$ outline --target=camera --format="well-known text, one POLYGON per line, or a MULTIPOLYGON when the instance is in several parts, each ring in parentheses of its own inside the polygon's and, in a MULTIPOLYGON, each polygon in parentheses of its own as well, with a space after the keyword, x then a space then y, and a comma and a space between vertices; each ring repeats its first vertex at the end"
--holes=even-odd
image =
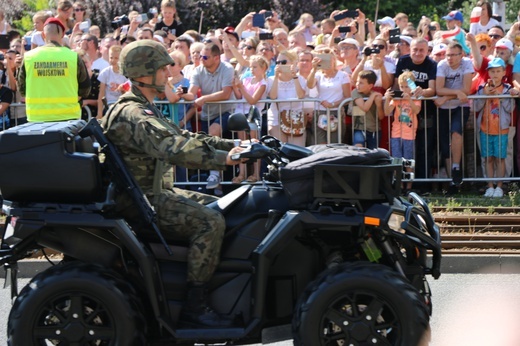
POLYGON ((111 27, 115 30, 125 25, 129 25, 130 23, 128 16, 124 15, 118 18, 118 19, 111 22, 111 27))
POLYGON ((381 49, 377 48, 366 47, 363 52, 366 56, 370 56, 372 54, 376 54, 380 53, 380 50, 381 49))
POLYGON ((337 44, 340 42, 341 42, 342 38, 340 37, 335 37, 334 39, 334 43, 337 44))
POLYGON ((351 27, 349 26, 343 26, 339 27, 339 32, 342 33, 347 33, 351 32, 351 27))
POLYGON ((428 27, 429 31, 436 31, 437 29, 437 27, 433 25, 429 25, 428 27))
POLYGON ((210 7, 210 3, 208 1, 202 0, 204 1, 198 1, 197 6, 202 9, 208 8, 210 7))

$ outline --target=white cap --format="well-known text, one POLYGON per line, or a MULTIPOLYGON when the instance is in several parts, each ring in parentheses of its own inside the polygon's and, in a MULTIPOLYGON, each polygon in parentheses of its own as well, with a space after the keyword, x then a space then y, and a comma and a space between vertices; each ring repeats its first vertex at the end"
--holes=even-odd
POLYGON ((359 43, 356 39, 350 38, 346 38, 338 43, 338 46, 344 44, 349 44, 354 45, 359 48, 359 43))
POLYGON ((439 43, 434 46, 432 50, 432 54, 434 54, 434 55, 441 52, 446 52, 447 48, 447 45, 443 43, 439 43))
POLYGON ((404 35, 400 35, 399 37, 401 41, 404 41, 408 43, 408 45, 411 45, 412 37, 404 35))
POLYGON ((158 35, 153 35, 153 38, 159 42, 164 44, 164 38, 162 36, 158 35))
POLYGON ((502 48, 507 49, 511 51, 513 51, 513 44, 510 40, 506 38, 501 38, 503 39, 498 40, 496 44, 495 43, 495 48, 502 48))
POLYGON ((379 20, 377 20, 377 23, 381 25, 387 25, 391 27, 391 28, 395 28, 395 22, 391 17, 387 16, 379 20))

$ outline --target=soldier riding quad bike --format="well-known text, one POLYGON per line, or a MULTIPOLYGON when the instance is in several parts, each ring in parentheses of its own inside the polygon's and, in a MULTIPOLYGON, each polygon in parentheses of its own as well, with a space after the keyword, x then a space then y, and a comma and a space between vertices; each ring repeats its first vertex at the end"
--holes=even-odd
MULTIPOLYGON (((3 197, 3 212, 7 215, 2 237, 0 264, 5 267, 14 302, 9 316, 7 333, 9 345, 191 345, 197 343, 247 344, 261 342, 263 329, 292 324, 294 345, 420 345, 427 334, 432 307, 430 290, 425 275, 439 278, 441 255, 439 231, 425 202, 417 194, 411 193, 405 198, 399 196, 404 163, 390 157, 385 150, 371 150, 341 145, 319 146, 311 150, 279 142, 276 138, 267 136, 247 147, 239 157, 266 160, 270 171, 258 185, 243 185, 209 206, 225 215, 226 231, 219 265, 209 285, 210 304, 217 312, 233 321, 232 327, 204 328, 185 324, 180 318, 186 287, 186 240, 167 238, 158 231, 154 212, 113 145, 106 139, 97 121, 80 121, 25 124, 0 133, 0 187, 3 197), (17 263, 44 247, 64 253, 63 260, 36 276, 19 293, 17 286, 17 263), (132 222, 118 215, 114 195, 122 190, 131 195, 140 221, 132 222), (427 260, 428 249, 433 257, 427 260)), ((246 118, 239 113, 229 118, 229 128, 238 132, 249 128, 246 118)))

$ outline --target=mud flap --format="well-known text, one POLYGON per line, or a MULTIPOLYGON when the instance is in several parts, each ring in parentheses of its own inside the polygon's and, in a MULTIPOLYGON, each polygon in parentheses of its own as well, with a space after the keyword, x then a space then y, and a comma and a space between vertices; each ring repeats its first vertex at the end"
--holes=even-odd
POLYGON ((4 289, 10 286, 11 288, 11 299, 15 298, 18 294, 17 276, 18 272, 18 268, 17 263, 13 264, 7 264, 4 266, 5 272, 4 289))

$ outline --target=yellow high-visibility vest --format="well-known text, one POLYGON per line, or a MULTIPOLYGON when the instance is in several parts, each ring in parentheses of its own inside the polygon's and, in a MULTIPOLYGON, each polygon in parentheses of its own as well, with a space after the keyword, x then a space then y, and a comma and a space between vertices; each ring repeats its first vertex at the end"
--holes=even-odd
POLYGON ((81 115, 81 109, 78 100, 78 87, 77 73, 78 65, 78 57, 77 53, 65 47, 45 47, 45 46, 25 53, 24 60, 26 75, 26 112, 28 121, 34 122, 57 121, 80 119, 81 115))

